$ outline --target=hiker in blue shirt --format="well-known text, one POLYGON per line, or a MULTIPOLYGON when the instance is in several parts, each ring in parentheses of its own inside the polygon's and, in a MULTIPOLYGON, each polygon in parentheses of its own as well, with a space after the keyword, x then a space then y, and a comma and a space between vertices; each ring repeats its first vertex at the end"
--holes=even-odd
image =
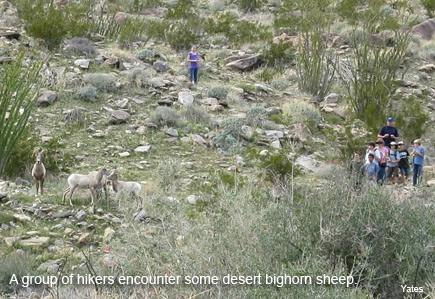
POLYGON ((393 117, 388 117, 387 120, 387 125, 382 127, 379 132, 377 137, 383 139, 386 147, 390 148, 390 143, 397 140, 399 136, 398 130, 395 127, 395 121, 393 117))
POLYGON ((422 173, 422 170, 424 162, 425 150, 423 146, 420 144, 422 144, 420 139, 416 139, 414 142, 414 146, 413 150, 411 154, 413 161, 414 168, 413 181, 413 185, 416 186, 421 177, 422 173))
POLYGON ((189 66, 190 80, 192 84, 196 84, 198 83, 198 79, 199 67, 200 56, 197 50, 196 46, 192 46, 191 50, 192 51, 188 53, 187 60, 189 62, 189 66))
POLYGON ((374 162, 374 154, 370 153, 368 155, 368 163, 366 163, 365 168, 367 180, 371 183, 376 183, 378 176, 379 169, 380 169, 378 164, 374 162))

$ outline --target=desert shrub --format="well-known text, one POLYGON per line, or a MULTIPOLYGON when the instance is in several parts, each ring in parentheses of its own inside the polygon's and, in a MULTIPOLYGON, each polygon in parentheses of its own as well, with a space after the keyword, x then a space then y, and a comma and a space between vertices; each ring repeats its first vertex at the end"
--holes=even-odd
POLYGON ((293 165, 292 161, 286 153, 280 152, 282 153, 272 155, 268 155, 260 164, 260 168, 265 171, 265 180, 273 183, 278 182, 282 182, 286 181, 289 177, 294 177, 299 174, 299 170, 295 167, 293 165))
POLYGON ((212 139, 214 147, 220 148, 226 151, 227 151, 231 148, 237 145, 237 140, 230 134, 222 133, 217 135, 212 139))
POLYGON ((307 124, 311 127, 316 127, 323 120, 321 115, 319 111, 312 105, 308 103, 304 102, 296 102, 283 105, 283 110, 284 114, 291 116, 292 122, 295 123, 303 123, 307 124))
MULTIPOLYGON (((22 136, 14 149, 11 153, 9 163, 5 166, 4 174, 8 177, 22 176, 26 171, 31 169, 32 166, 35 162, 35 158, 33 154, 34 150, 41 147, 41 142, 39 137, 35 132, 35 128, 29 125, 25 130, 22 136)), ((53 173, 58 173, 61 171, 68 171, 70 167, 74 164, 75 160, 71 155, 63 152, 65 145, 57 138, 53 138, 48 142, 44 143, 42 148, 46 150, 43 162, 48 172, 53 173)))
POLYGON ((294 63, 296 56, 294 48, 290 42, 281 42, 277 43, 270 43, 263 53, 263 57, 267 66, 277 68, 282 68, 287 67, 294 63))
POLYGON ((223 0, 214 0, 211 4, 211 11, 214 12, 223 11, 226 7, 226 5, 223 0))
POLYGON ((242 129, 243 125, 246 125, 246 119, 240 118, 228 118, 223 121, 220 126, 224 131, 224 134, 231 135, 236 138, 240 138, 239 137, 242 132, 242 129))
POLYGON ((86 38, 78 37, 76 37, 69 41, 67 46, 65 50, 67 53, 75 55, 82 55, 89 56, 96 53, 96 49, 92 41, 86 38))
POLYGON ((170 191, 175 191, 176 185, 176 180, 180 173, 180 164, 174 159, 165 159, 163 162, 159 163, 156 169, 156 177, 158 185, 160 189, 167 192, 170 191))
POLYGON ((246 11, 253 11, 259 9, 265 2, 266 4, 266 0, 237 0, 237 2, 236 3, 239 8, 246 11))
POLYGON ((11 253, 0 256, 0 263, 3 267, 0 267, 0 292, 3 293, 10 291, 14 287, 9 284, 12 277, 15 274, 19 282, 23 276, 30 275, 36 275, 35 271, 32 268, 32 258, 28 256, 23 256, 17 253, 11 253))
POLYGON ((213 98, 220 99, 225 99, 227 96, 228 92, 226 88, 222 86, 218 86, 211 88, 208 92, 208 96, 213 98))
POLYGON ((290 85, 289 81, 284 78, 280 78, 273 80, 271 83, 272 87, 280 91, 285 91, 290 85))
POLYGON ((423 5, 427 12, 427 13, 431 18, 435 16, 435 1, 431 0, 421 0, 422 5, 423 5))
POLYGON ((180 117, 179 113, 175 109, 168 107, 158 107, 154 112, 151 117, 153 122, 158 126, 160 127, 165 126, 178 126, 180 122, 180 117))
POLYGON ((435 42, 433 41, 429 41, 423 44, 422 43, 421 50, 418 52, 420 53, 420 57, 424 59, 435 61, 435 42))
POLYGON ((92 85, 87 85, 79 90, 76 94, 76 98, 83 101, 88 102, 96 102, 98 99, 98 92, 97 88, 92 85))
POLYGON ((184 117, 189 121, 196 122, 194 123, 201 124, 206 125, 206 126, 211 124, 211 120, 210 116, 207 111, 203 108, 198 106, 190 105, 188 105, 183 113, 184 117))
POLYGON ((35 88, 32 89, 33 86, 37 86, 41 64, 40 62, 34 63, 29 63, 26 68, 21 68, 25 57, 25 53, 21 53, 16 57, 16 61, 8 65, 1 67, 0 76, 1 87, 0 92, 0 134, 1 138, 0 147, 0 178, 4 175, 5 167, 11 167, 10 159, 14 150, 17 149, 18 143, 22 142, 22 137, 27 127, 28 118, 35 107, 35 98, 34 96, 35 88))
POLYGON ((251 107, 247 112, 246 121, 248 125, 256 127, 256 126, 261 127, 262 127, 265 122, 267 118, 267 111, 265 108, 261 107, 251 107))
POLYGON ((424 110, 419 102, 412 96, 405 99, 399 100, 399 104, 395 105, 394 113, 397 127, 400 128, 400 133, 402 137, 406 140, 409 145, 413 139, 421 138, 429 127, 429 116, 424 110))
POLYGON ((122 23, 115 22, 115 13, 112 13, 108 14, 103 14, 97 15, 97 16, 92 23, 92 25, 90 31, 95 34, 97 34, 103 36, 107 39, 113 40, 113 39, 117 38, 121 30, 122 23))
POLYGON ((133 42, 138 41, 143 41, 145 45, 151 37, 151 36, 148 32, 152 26, 151 27, 151 22, 145 22, 139 18, 132 18, 130 17, 122 23, 117 39, 118 43, 123 47, 128 48, 132 46, 133 42))
POLYGON ((86 118, 86 110, 82 107, 75 107, 72 109, 70 109, 63 112, 61 120, 66 123, 71 125, 74 124, 82 124, 85 122, 86 118))
POLYGON ((269 27, 264 25, 257 24, 244 20, 240 21, 238 17, 228 12, 218 14, 216 17, 211 17, 205 20, 203 24, 205 32, 212 35, 215 34, 224 34, 231 44, 238 45, 249 42, 254 42, 262 40, 271 40, 272 34, 269 27))
POLYGON ((156 61, 155 54, 155 52, 150 49, 142 49, 144 50, 140 50, 136 55, 136 58, 148 63, 152 63, 156 61))
POLYGON ((260 73, 256 74, 256 78, 257 78, 263 82, 265 82, 270 83, 279 73, 278 69, 272 68, 264 68, 260 73))
POLYGON ((134 12, 136 13, 140 12, 144 9, 153 8, 159 7, 162 3, 162 1, 160 0, 131 0, 129 1, 128 2, 128 7, 130 12, 134 12))
POLYGON ((93 74, 88 74, 84 76, 84 80, 86 83, 91 85, 95 87, 98 91, 103 92, 112 92, 116 90, 116 78, 113 76, 109 74, 101 73, 91 73, 93 74))
POLYGON ((128 82, 135 87, 140 88, 145 86, 150 74, 145 70, 141 68, 135 68, 130 72, 128 73, 127 78, 128 82))
POLYGON ((433 279, 435 266, 435 252, 430 248, 435 226, 434 218, 430 216, 433 212, 433 207, 428 209, 423 205, 414 201, 403 200, 399 201, 389 192, 380 188, 367 188, 358 195, 353 193, 347 180, 331 177, 327 185, 304 201, 297 201, 295 209, 299 211, 301 216, 295 225, 300 227, 305 240, 301 242, 300 247, 304 243, 314 247, 319 246, 320 252, 331 261, 343 261, 349 273, 353 273, 356 281, 361 287, 368 290, 374 297, 387 298, 400 298, 403 294, 400 285, 411 285, 416 283, 422 285, 433 279), (408 237, 404 238, 405 233, 408 237))

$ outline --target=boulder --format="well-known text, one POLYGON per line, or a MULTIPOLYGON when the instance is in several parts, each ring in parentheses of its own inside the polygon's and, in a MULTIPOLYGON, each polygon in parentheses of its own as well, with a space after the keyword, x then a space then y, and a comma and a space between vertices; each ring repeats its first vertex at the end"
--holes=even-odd
POLYGON ((73 212, 70 210, 66 210, 68 211, 61 211, 57 212, 52 215, 52 218, 67 218, 73 215, 73 212))
POLYGON ((0 38, 3 37, 7 38, 8 39, 19 39, 21 35, 18 31, 10 29, 4 28, 0 28, 0 38))
POLYGON ((418 68, 418 71, 420 71, 424 72, 429 73, 435 70, 435 64, 427 64, 425 65, 424 65, 418 68))
POLYGON ((168 128, 165 133, 170 136, 174 137, 178 137, 179 135, 178 131, 176 129, 172 128, 168 128))
POLYGON ((190 204, 195 205, 197 202, 197 197, 194 195, 189 195, 186 199, 186 201, 190 204))
POLYGON ((103 66, 105 66, 118 69, 121 70, 125 69, 124 68, 123 64, 120 58, 118 57, 113 57, 106 59, 103 64, 103 66))
POLYGON ((182 90, 184 91, 180 91, 178 95, 178 101, 184 105, 186 106, 189 105, 193 104, 194 100, 194 98, 190 90, 182 90))
POLYGON ((19 242, 22 246, 39 247, 43 247, 47 246, 50 241, 50 238, 48 237, 32 237, 32 238, 20 240, 19 242))
POLYGON ((284 138, 284 133, 282 131, 274 130, 266 130, 265 132, 267 137, 273 139, 280 139, 284 138))
POLYGON ((115 124, 126 123, 130 118, 131 117, 129 113, 125 111, 121 110, 113 110, 110 115, 109 120, 109 121, 111 124, 115 124))
POLYGON ((24 222, 31 221, 31 218, 29 216, 22 214, 14 214, 13 216, 17 221, 24 222))
POLYGON ((134 221, 139 222, 145 221, 147 217, 147 213, 146 213, 145 209, 143 209, 140 211, 135 213, 134 216, 134 221))
POLYGON ((114 21, 117 23, 121 23, 125 21, 128 17, 128 14, 124 12, 117 12, 114 17, 114 21))
POLYGON ((251 55, 245 58, 240 59, 227 63, 226 67, 232 70, 239 71, 247 71, 251 70, 257 66, 260 62, 260 54, 254 54, 256 55, 251 55))
POLYGON ((58 94, 56 91, 52 91, 44 88, 41 88, 39 91, 39 97, 37 101, 37 106, 40 107, 46 107, 53 104, 58 98, 58 94))
POLYGON ((167 72, 170 68, 170 67, 169 63, 165 62, 157 61, 153 63, 153 68, 158 72, 162 73, 167 72))
POLYGON ((198 144, 202 146, 207 147, 207 143, 205 139, 201 136, 197 134, 193 134, 190 136, 193 141, 198 144))
POLYGON ((79 67, 83 69, 89 69, 90 64, 90 60, 88 59, 78 59, 74 61, 74 64, 79 67))
POLYGON ((6 244, 8 247, 12 247, 17 239, 18 238, 12 237, 5 237, 4 240, 6 244))
POLYGON ((83 233, 79 238, 77 242, 80 245, 85 245, 89 243, 91 239, 91 234, 89 233, 83 233))
POLYGON ((419 24, 414 26, 412 29, 412 33, 421 37, 425 40, 430 40, 433 38, 435 31, 435 20, 433 19, 429 19, 419 24))
POLYGON ((135 148, 134 151, 138 153, 146 153, 150 151, 151 147, 151 145, 149 144, 141 146, 135 148))
POLYGON ((215 98, 204 98, 206 99, 201 99, 200 102, 201 104, 210 106, 217 105, 218 105, 218 100, 215 98))

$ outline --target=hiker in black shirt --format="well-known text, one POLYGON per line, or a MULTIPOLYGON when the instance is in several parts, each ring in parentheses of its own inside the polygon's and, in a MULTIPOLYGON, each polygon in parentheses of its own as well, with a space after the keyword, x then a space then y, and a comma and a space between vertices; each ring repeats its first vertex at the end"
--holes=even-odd
POLYGON ((408 151, 405 146, 403 141, 399 141, 401 142, 398 142, 400 158, 399 164, 399 168, 401 172, 401 175, 404 176, 405 180, 406 182, 410 173, 410 169, 409 160, 408 158, 410 155, 408 151))
POLYGON ((385 146, 389 148, 392 141, 396 141, 398 139, 399 135, 398 130, 394 127, 395 123, 393 117, 388 117, 387 120, 387 125, 382 127, 379 132, 378 137, 383 139, 385 143, 385 146))

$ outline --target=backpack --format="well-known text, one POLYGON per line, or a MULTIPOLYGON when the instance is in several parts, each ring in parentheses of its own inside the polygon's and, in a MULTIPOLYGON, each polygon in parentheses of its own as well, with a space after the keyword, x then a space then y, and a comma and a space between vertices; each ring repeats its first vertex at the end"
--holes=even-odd
MULTIPOLYGON (((394 155, 392 155, 392 151, 390 149, 389 153, 390 157, 393 156, 394 156, 394 159, 392 160, 400 160, 400 153, 397 151, 399 150, 396 150, 394 155), (398 155, 399 154, 399 158, 398 155)), ((398 163, 397 161, 396 163, 398 163)))

